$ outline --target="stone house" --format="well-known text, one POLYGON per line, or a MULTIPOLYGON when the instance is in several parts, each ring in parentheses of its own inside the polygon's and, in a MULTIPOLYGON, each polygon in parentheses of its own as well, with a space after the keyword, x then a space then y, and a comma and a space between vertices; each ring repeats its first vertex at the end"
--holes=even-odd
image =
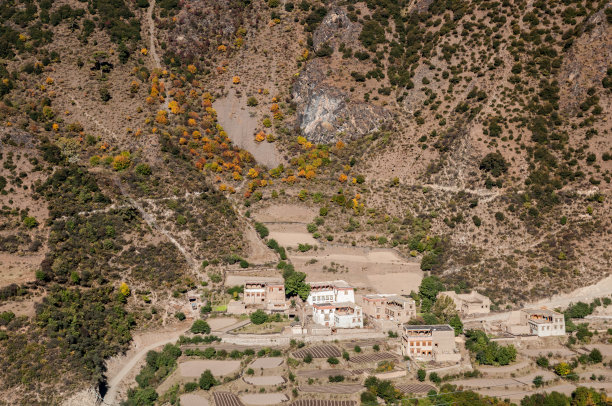
POLYGON ((459 294, 453 291, 438 292, 438 297, 447 296, 453 300, 460 315, 465 316, 490 313, 491 302, 489 298, 479 293, 475 289, 469 293, 465 294, 459 294))
POLYGON ((373 321, 382 320, 392 321, 399 325, 406 323, 411 319, 416 317, 416 304, 413 299, 393 294, 374 294, 363 296, 363 310, 365 315, 373 321))
POLYGON ((401 343, 401 347, 402 355, 412 357, 410 358, 417 360, 443 362, 460 362, 461 356, 456 347, 454 330, 449 324, 441 325, 411 325, 405 324, 403 328, 401 343))

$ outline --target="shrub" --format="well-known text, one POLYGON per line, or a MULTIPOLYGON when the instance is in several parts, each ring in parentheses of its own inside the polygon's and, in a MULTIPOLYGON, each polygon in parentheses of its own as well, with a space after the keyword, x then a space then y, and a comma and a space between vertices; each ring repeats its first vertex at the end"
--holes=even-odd
POLYGON ((335 365, 339 364, 339 360, 337 358, 333 357, 329 357, 327 360, 327 362, 331 365, 335 365))
POLYGON ((175 312, 175 316, 178 320, 182 321, 186 319, 186 315, 182 312, 177 312, 176 314, 175 312))
POLYGON ((25 227, 31 229, 36 227, 37 225, 38 227, 38 222, 35 218, 31 216, 28 216, 23 219, 23 223, 25 227))
POLYGON ((486 155, 482 160, 480 164, 480 169, 491 173, 492 176, 497 177, 506 172, 509 168, 509 164, 499 152, 494 152, 486 155))
POLYGON ((268 321, 268 315, 264 312, 262 310, 258 310, 252 313, 251 312, 250 318, 251 322, 256 325, 260 325, 268 321))
POLYGON ((421 382, 425 381, 426 375, 426 371, 423 369, 419 369, 417 372, 417 379, 421 382))
POLYGON ((193 324, 190 330, 192 333, 197 334, 209 334, 211 330, 211 329, 207 322, 203 320, 196 320, 193 324))
POLYGON ((267 237, 269 235, 269 231, 267 227, 263 224, 258 222, 256 223, 255 223, 254 227, 257 232, 262 239, 267 237))
POLYGON ((199 380, 199 384, 200 388, 204 390, 208 390, 217 384, 217 382, 214 377, 210 370, 205 370, 202 374, 199 380))
POLYGON ((309 353, 308 353, 304 356, 303 360, 305 363, 310 364, 312 362, 313 358, 311 354, 309 353))
POLYGON ((254 107, 258 105, 258 100, 253 96, 252 96, 248 98, 247 102, 247 106, 252 107, 254 107))

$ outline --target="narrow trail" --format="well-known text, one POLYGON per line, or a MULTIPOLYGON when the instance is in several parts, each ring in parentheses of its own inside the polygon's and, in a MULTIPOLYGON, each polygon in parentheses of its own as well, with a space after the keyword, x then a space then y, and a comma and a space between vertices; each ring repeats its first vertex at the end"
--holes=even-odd
POLYGON ((131 205, 137 209, 145 221, 150 227, 166 237, 181 253, 188 264, 195 274, 199 275, 199 266, 197 262, 185 248, 166 230, 161 226, 159 226, 154 218, 148 213, 144 209, 142 205, 128 194, 120 180, 116 179, 115 181, 120 190, 122 195, 129 201, 131 205))
POLYGON ((155 0, 150 0, 150 4, 147 13, 147 20, 149 35, 149 51, 154 63, 154 68, 161 68, 161 64, 159 56, 157 52, 156 41, 155 28, 153 16, 153 12, 156 4, 155 0))

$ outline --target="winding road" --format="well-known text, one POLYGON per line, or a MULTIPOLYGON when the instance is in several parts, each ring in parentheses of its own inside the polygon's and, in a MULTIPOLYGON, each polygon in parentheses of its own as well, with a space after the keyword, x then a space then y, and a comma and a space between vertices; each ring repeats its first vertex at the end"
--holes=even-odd
POLYGON ((182 330, 169 333, 155 343, 148 345, 129 357, 129 358, 120 370, 108 383, 108 390, 104 397, 103 404, 113 406, 121 404, 117 399, 117 395, 120 387, 130 373, 145 356, 150 351, 167 344, 176 342, 185 331, 182 330))

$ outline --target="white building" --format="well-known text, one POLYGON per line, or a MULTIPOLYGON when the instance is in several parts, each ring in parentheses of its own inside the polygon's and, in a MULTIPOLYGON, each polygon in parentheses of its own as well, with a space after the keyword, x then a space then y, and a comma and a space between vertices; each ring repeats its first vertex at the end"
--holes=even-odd
POLYGON ((309 305, 324 303, 335 303, 348 302, 355 303, 354 288, 349 285, 348 283, 343 280, 334 280, 336 281, 314 282, 308 282, 311 288, 307 301, 309 305))
POLYGON ((363 317, 362 308, 351 302, 343 302, 341 303, 317 303, 313 304, 313 321, 317 324, 328 327, 345 328, 363 328, 363 317))
POLYGON ((522 309, 522 315, 523 323, 527 324, 530 334, 540 336, 538 337, 557 336, 565 336, 565 322, 563 314, 547 309, 522 309))

